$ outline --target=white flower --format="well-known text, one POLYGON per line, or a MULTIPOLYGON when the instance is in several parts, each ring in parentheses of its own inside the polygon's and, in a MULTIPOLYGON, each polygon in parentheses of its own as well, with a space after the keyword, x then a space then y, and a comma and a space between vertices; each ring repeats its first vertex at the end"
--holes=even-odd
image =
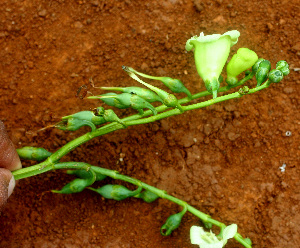
POLYGON ((192 226, 190 230, 190 235, 191 243, 194 244, 199 245, 200 248, 221 248, 225 246, 227 242, 227 240, 234 237, 234 236, 237 232, 237 224, 233 224, 228 226, 223 230, 222 238, 216 237, 216 235, 210 231, 211 232, 205 232, 203 228, 201 227, 196 226, 192 226))
POLYGON ((195 62, 198 73, 203 80, 208 91, 213 94, 213 98, 217 97, 217 92, 219 87, 219 83, 218 79, 226 62, 229 55, 230 49, 233 45, 237 43, 240 34, 237 30, 233 30, 227 32, 222 35, 218 34, 209 35, 205 36, 202 31, 199 37, 195 36, 189 39, 186 43, 186 50, 189 51, 194 48, 194 52, 195 62))

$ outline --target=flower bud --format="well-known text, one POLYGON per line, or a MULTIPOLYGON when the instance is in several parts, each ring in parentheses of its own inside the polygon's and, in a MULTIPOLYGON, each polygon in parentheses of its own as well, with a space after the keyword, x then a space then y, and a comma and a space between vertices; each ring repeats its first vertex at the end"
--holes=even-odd
POLYGON ((253 66, 258 59, 258 58, 257 54, 253 51, 247 48, 242 48, 238 49, 237 53, 233 55, 232 59, 230 61, 227 65, 227 77, 226 81, 228 85, 232 86, 236 84, 238 81, 237 76, 244 71, 249 68, 253 66))
POLYGON ((259 67, 256 72, 256 73, 257 87, 261 85, 264 81, 265 82, 268 77, 268 74, 271 68, 271 65, 270 61, 266 60, 262 61, 259 65, 259 67))
POLYGON ((276 83, 280 82, 283 78, 283 74, 280 70, 276 69, 274 69, 270 71, 269 76, 269 80, 272 82, 276 83))
POLYGON ((134 196, 140 193, 142 189, 142 187, 139 187, 137 190, 133 191, 132 191, 128 189, 124 186, 120 185, 115 185, 107 184, 109 185, 102 186, 102 187, 97 189, 91 188, 89 188, 89 189, 98 193, 107 199, 113 199, 118 201, 123 200, 130 197, 134 196))
POLYGON ((276 69, 280 70, 283 74, 285 76, 286 76, 290 73, 289 66, 287 62, 282 60, 282 61, 277 62, 276 67, 276 69))
POLYGON ((20 158, 23 159, 29 160, 40 161, 47 159, 52 153, 43 148, 33 147, 24 147, 22 148, 16 149, 17 152, 20 158))
POLYGON ((149 203, 154 202, 158 197, 159 199, 159 196, 151 192, 151 191, 146 190, 142 192, 135 196, 137 198, 143 199, 145 202, 149 203))
POLYGON ((265 60, 266 59, 260 58, 259 58, 253 66, 252 69, 254 72, 258 72, 257 71, 261 62, 265 60))
MULTIPOLYGON (((88 171, 83 169, 78 169, 80 170, 67 170, 67 174, 74 175, 82 179, 89 179, 94 176, 88 171)), ((96 180, 94 181, 100 181, 106 178, 108 176, 99 173, 95 173, 96 175, 96 180)))

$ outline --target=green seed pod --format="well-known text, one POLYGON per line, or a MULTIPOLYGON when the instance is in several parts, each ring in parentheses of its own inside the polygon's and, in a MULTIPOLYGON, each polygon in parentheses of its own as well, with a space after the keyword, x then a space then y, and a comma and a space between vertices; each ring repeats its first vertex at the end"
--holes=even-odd
POLYGON ((88 179, 84 179, 76 178, 71 182, 67 184, 60 190, 52 190, 53 193, 63 194, 67 194, 78 193, 82 191, 87 187, 93 184, 92 180, 88 179))
POLYGON ((172 91, 175 93, 185 93, 191 100, 192 96, 190 92, 179 79, 175 79, 168 77, 160 77, 159 80, 167 87, 172 91))
POLYGON ((176 214, 169 216, 164 225, 162 226, 160 231, 163 236, 167 236, 171 234, 173 230, 177 229, 179 226, 181 222, 182 218, 186 212, 187 210, 187 205, 184 205, 183 210, 180 212, 176 214))
POLYGON ((178 105, 178 101, 176 97, 172 94, 168 94, 168 95, 163 101, 164 104, 168 107, 177 107, 178 105))
POLYGON ((142 192, 135 196, 137 198, 143 199, 145 202, 149 203, 154 202, 158 197, 159 199, 159 196, 151 192, 151 191, 146 190, 142 192))
POLYGON ((104 119, 108 122, 117 122, 121 124, 125 127, 127 127, 121 119, 116 115, 112 109, 104 110, 104 108, 100 107, 98 108, 96 109, 98 110, 96 110, 99 115, 103 116, 104 119))
POLYGON ((133 191, 132 191, 121 185, 115 185, 107 184, 109 185, 101 186, 103 187, 96 189, 92 188, 88 188, 98 193, 107 199, 113 199, 118 201, 123 200, 127 198, 132 197, 140 193, 142 189, 142 187, 139 187, 137 190, 133 191))
POLYGON ((283 78, 283 74, 280 70, 276 69, 274 69, 270 71, 269 76, 269 80, 272 82, 276 83, 280 82, 283 78))
POLYGON ((164 225, 162 226, 160 231, 163 236, 167 236, 171 234, 172 232, 173 231, 178 228, 181 222, 182 218, 184 214, 184 213, 181 212, 170 216, 169 216, 164 225))
POLYGON ((131 107, 139 111, 145 109, 143 108, 147 108, 151 110, 153 114, 154 115, 158 114, 157 113, 156 109, 148 102, 144 99, 141 97, 137 95, 132 94, 130 99, 131 107))
POLYGON ((16 149, 17 152, 20 158, 23 159, 29 160, 40 161, 47 159, 48 157, 52 155, 52 153, 43 148, 33 147, 24 147, 22 148, 16 149))
POLYGON ((260 86, 261 84, 267 80, 268 76, 268 74, 271 68, 271 64, 270 61, 266 60, 262 61, 259 65, 259 67, 257 71, 256 70, 256 75, 257 85, 256 87, 260 86))
POLYGON ((261 62, 265 60, 266 59, 260 58, 255 62, 255 63, 252 68, 253 71, 256 72, 257 72, 258 69, 261 62))
POLYGON ((148 102, 150 103, 155 102, 162 102, 162 100, 157 94, 152 91, 148 89, 137 87, 123 87, 125 88, 119 87, 101 87, 101 89, 106 90, 113 90, 120 91, 124 93, 128 93, 137 95, 144 99, 148 102))
POLYGON ((84 126, 88 126, 93 130, 91 131, 95 131, 96 129, 95 125, 91 122, 86 120, 83 120, 75 118, 70 118, 63 120, 63 121, 56 124, 55 123, 55 127, 61 130, 74 131, 78 130, 79 129, 84 126))
POLYGON ((85 120, 91 122, 95 125, 99 125, 105 123, 105 120, 100 116, 96 116, 93 111, 80 111, 82 112, 75 113, 75 114, 63 117, 62 116, 62 120, 66 120, 70 118, 73 118, 81 120, 85 120))
MULTIPOLYGON (((130 106, 129 102, 128 104, 124 104, 120 103, 121 102, 117 99, 119 98, 105 98, 105 96, 118 96, 118 94, 114 93, 105 93, 107 94, 102 94, 100 99, 108 105, 111 106, 116 107, 120 109, 125 109, 130 107, 130 106)), ((89 98, 91 98, 90 96, 89 98)))
MULTIPOLYGON (((80 170, 67 170, 67 174, 74 175, 82 179, 88 179, 94 176, 88 171, 83 169, 78 169, 80 170)), ((96 180, 94 181, 100 181, 106 178, 107 176, 102 174, 96 173, 96 180)))

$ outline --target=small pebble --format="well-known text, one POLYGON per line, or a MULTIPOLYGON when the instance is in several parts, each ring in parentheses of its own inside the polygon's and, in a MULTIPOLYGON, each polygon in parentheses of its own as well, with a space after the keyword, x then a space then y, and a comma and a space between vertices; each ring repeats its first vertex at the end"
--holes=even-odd
POLYGON ((292 135, 292 132, 290 131, 286 131, 285 135, 288 137, 292 135))

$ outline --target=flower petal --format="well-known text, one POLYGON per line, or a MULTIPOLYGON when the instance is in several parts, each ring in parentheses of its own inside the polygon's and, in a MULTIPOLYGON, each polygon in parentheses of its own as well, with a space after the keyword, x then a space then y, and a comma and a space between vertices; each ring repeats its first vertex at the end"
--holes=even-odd
POLYGON ((200 244, 202 242, 201 235, 203 235, 205 232, 202 227, 196 226, 192 226, 190 230, 190 235, 191 243, 194 244, 200 244))
POLYGON ((236 224, 232 224, 228 226, 224 229, 223 234, 223 239, 224 241, 234 237, 234 236, 237 232, 237 226, 236 224))

